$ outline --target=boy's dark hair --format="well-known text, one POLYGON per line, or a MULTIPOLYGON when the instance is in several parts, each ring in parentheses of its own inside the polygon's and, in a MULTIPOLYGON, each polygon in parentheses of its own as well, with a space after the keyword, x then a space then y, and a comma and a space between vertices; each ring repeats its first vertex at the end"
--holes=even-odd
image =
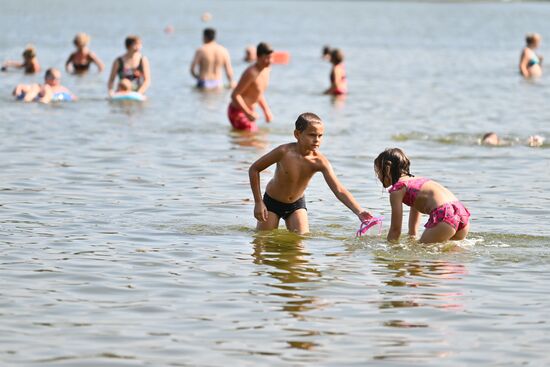
POLYGON ((140 41, 140 37, 139 37, 135 35, 131 35, 125 38, 125 46, 127 49, 131 47, 140 41))
POLYGON ((322 50, 322 55, 324 56, 329 55, 331 54, 331 50, 330 46, 326 45, 325 45, 322 50))
POLYGON ((384 182, 386 178, 386 166, 390 166, 390 176, 392 185, 396 183, 403 174, 412 177, 414 176, 409 172, 410 166, 410 160, 402 150, 398 148, 388 148, 381 153, 380 153, 374 161, 375 171, 381 175, 382 182, 384 182))
POLYGON ((307 129, 308 125, 314 123, 322 123, 322 121, 320 117, 313 113, 307 112, 306 113, 302 113, 297 119, 295 123, 295 129, 301 132, 302 132, 307 129))
POLYGON ((212 28, 205 28, 203 32, 203 36, 205 40, 205 41, 210 42, 214 40, 216 35, 216 31, 212 28))

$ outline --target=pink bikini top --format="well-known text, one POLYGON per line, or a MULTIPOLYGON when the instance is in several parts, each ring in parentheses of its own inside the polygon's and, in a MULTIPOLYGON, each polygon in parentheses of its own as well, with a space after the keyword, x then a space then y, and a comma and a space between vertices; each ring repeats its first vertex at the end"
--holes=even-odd
POLYGON ((403 199, 403 203, 409 206, 413 205, 420 190, 424 183, 431 180, 426 178, 415 178, 417 179, 412 179, 405 181, 399 181, 390 187, 389 192, 390 193, 397 191, 405 187, 406 189, 405 195, 403 199))

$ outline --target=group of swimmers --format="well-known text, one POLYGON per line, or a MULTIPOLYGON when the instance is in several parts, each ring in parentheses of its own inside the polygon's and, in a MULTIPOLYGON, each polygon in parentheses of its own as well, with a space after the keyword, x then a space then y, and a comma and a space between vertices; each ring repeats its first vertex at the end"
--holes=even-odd
MULTIPOLYGON (((327 158, 319 151, 324 131, 323 121, 313 113, 303 113, 296 119, 294 134, 296 142, 281 145, 254 162, 249 169, 250 184, 255 203, 254 210, 258 230, 270 230, 278 228, 280 219, 284 220, 288 230, 301 234, 309 232, 308 218, 304 193, 314 173, 321 172, 327 184, 338 199, 356 215, 363 224, 375 219, 372 214, 362 208, 337 178, 327 158), (261 193, 260 172, 276 163, 275 176, 268 182, 263 197, 261 193)), ((470 213, 464 206, 449 190, 435 181, 421 177, 416 177, 410 173, 410 160, 400 148, 390 148, 380 153, 374 161, 374 170, 383 187, 388 188, 392 212, 388 240, 397 241, 401 234, 403 210, 403 204, 410 206, 408 235, 416 237, 421 213, 430 215, 419 242, 428 243, 464 239, 468 233, 470 213)), ((227 114, 231 125, 237 130, 256 131, 258 115, 256 111, 257 104, 262 109, 266 122, 272 121, 273 115, 264 95, 269 83, 270 68, 275 50, 267 43, 261 42, 254 48, 247 48, 245 59, 252 63, 243 73, 238 82, 234 82, 229 52, 215 41, 216 31, 210 27, 203 31, 203 45, 196 51, 190 66, 191 75, 196 79, 196 87, 202 90, 213 90, 223 88, 222 68, 226 75, 228 88, 233 88, 227 114)), ((111 97, 133 93, 144 95, 150 84, 150 72, 148 59, 141 54, 141 39, 136 36, 130 36, 125 39, 126 53, 114 60, 108 80, 108 93, 111 97), (118 77, 118 86, 114 90, 114 81, 118 77)), ((57 69, 51 68, 46 71, 44 85, 18 85, 13 93, 16 98, 25 101, 36 101, 75 100, 76 96, 60 84, 61 73, 57 69)), ((103 62, 88 48, 89 36, 79 32, 74 40, 76 51, 69 56, 65 65, 66 71, 78 74, 85 73, 94 63, 100 72, 104 69, 103 62)), ((339 96, 347 93, 347 83, 342 50, 323 48, 323 57, 331 63, 330 86, 324 93, 339 96)), ((542 56, 535 53, 542 39, 539 34, 528 34, 519 65, 520 73, 526 78, 536 78, 542 75, 542 56)), ((24 68, 26 73, 37 73, 40 69, 34 48, 30 47, 23 52, 24 63, 9 61, 3 64, 3 70, 9 67, 24 68)), ((493 132, 483 137, 483 144, 498 145, 500 140, 493 132)), ((529 145, 541 144, 539 137, 530 137, 529 145)))
MULTIPOLYGON (((142 45, 140 38, 136 36, 128 36, 125 41, 126 52, 114 60, 108 80, 108 95, 115 99, 126 99, 130 97, 136 100, 145 100, 145 93, 150 84, 150 69, 148 59, 140 53, 142 45), (115 90, 114 82, 118 76, 118 83, 115 90)), ((61 84, 61 72, 55 68, 48 68, 44 74, 44 84, 20 84, 15 87, 12 93, 16 99, 26 102, 34 101, 44 103, 55 101, 74 101, 78 99, 70 90, 61 84)), ((70 54, 65 64, 65 70, 70 73, 80 75, 87 73, 93 63, 95 64, 99 72, 103 71, 104 65, 100 58, 88 48, 90 37, 84 33, 78 33, 73 40, 76 50, 70 54)), ((38 73, 41 68, 36 55, 36 49, 32 46, 28 46, 23 53, 23 62, 9 60, 3 63, 1 71, 5 71, 9 68, 17 68, 24 69, 25 73, 30 74, 38 73)))

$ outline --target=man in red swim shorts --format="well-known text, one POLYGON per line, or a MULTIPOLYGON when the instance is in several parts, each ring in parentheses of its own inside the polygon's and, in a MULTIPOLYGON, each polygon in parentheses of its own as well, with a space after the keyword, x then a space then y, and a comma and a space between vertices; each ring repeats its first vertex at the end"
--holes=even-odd
POLYGON ((259 115, 254 111, 257 103, 263 111, 265 116, 266 122, 270 122, 273 118, 268 104, 264 97, 264 93, 267 88, 269 82, 270 68, 273 50, 270 45, 262 42, 257 47, 257 59, 255 63, 246 69, 232 93, 231 98, 231 102, 228 108, 228 118, 234 128, 239 130, 256 131, 257 127, 255 122, 259 115))

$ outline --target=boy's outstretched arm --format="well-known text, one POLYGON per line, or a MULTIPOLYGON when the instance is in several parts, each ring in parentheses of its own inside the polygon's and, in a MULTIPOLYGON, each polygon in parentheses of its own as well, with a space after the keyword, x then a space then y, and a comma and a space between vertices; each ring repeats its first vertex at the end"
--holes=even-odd
POLYGON ((282 159, 285 149, 284 145, 276 148, 260 158, 249 167, 249 176, 250 184, 254 199, 255 204, 254 211, 254 216, 258 221, 263 222, 267 220, 268 213, 262 198, 260 180, 260 172, 282 159))
POLYGON ((324 159, 322 172, 325 179, 329 187, 338 199, 355 214, 356 214, 361 221, 365 221, 373 217, 371 214, 363 209, 356 201, 352 195, 340 182, 336 176, 330 164, 326 158, 322 158, 324 159))

